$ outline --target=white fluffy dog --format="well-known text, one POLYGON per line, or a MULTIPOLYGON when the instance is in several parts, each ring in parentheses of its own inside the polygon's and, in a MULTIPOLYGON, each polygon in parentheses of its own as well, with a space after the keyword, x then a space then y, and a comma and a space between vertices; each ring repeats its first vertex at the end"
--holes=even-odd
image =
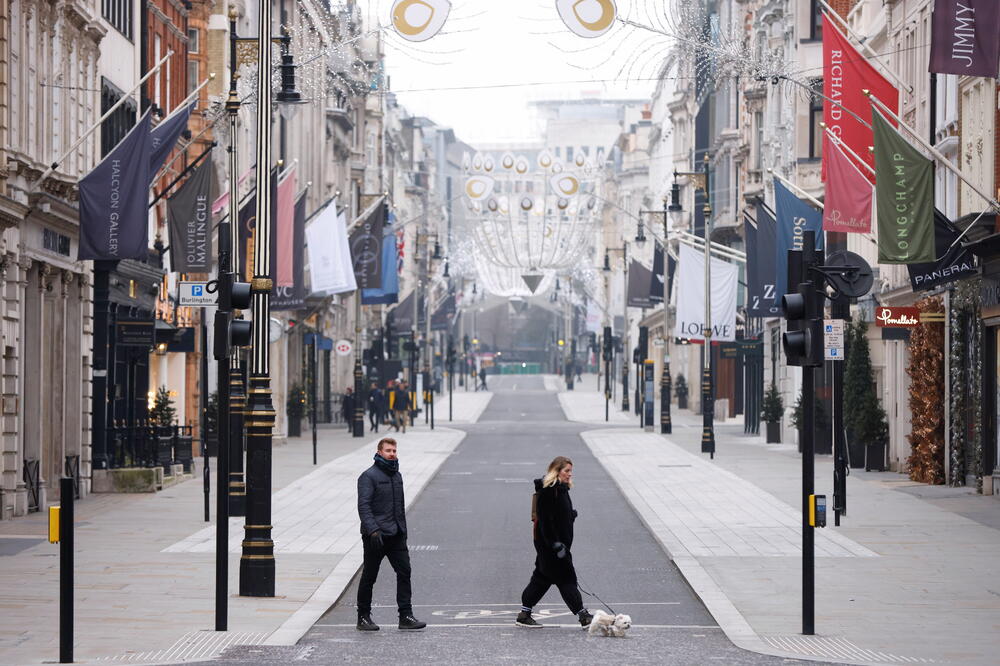
POLYGON ((601 610, 597 610, 594 615, 588 631, 588 635, 597 635, 613 637, 625 637, 626 631, 631 627, 631 619, 629 615, 622 614, 612 615, 601 610))

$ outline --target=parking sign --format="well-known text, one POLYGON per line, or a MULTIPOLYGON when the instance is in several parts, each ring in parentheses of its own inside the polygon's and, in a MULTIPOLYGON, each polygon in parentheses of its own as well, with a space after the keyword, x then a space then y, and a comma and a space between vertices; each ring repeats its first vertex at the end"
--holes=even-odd
POLYGON ((197 307, 203 307, 216 305, 217 301, 217 295, 208 291, 206 282, 180 282, 178 290, 178 302, 180 306, 197 307))

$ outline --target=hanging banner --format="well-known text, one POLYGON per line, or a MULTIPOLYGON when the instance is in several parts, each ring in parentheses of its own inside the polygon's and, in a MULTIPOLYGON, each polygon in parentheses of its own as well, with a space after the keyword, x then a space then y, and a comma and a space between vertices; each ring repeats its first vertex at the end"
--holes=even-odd
POLYGON ((312 292, 334 294, 356 290, 357 286, 352 265, 346 230, 346 219, 343 213, 337 214, 337 200, 333 200, 305 229, 311 278, 312 292))
POLYGON ((213 161, 209 154, 183 185, 167 202, 171 271, 176 272, 210 272, 213 264, 212 239, 212 230, 210 204, 213 198, 213 161))
POLYGON ((872 224, 874 188, 869 180, 829 136, 824 135, 823 156, 827 165, 823 220, 823 229, 827 231, 850 233, 870 233, 872 224))
POLYGON ((77 259, 107 260, 142 259, 148 255, 148 211, 150 140, 150 114, 148 111, 125 137, 92 171, 79 181, 80 240, 77 259))
MULTIPOLYGON (((977 270, 973 254, 962 247, 961 242, 952 246, 959 233, 944 214, 935 209, 934 221, 935 255, 941 258, 935 262, 907 265, 913 292, 928 290, 976 274, 977 270)), ((970 224, 977 215, 973 214, 967 221, 970 224)))
MULTIPOLYGON (((870 114, 870 102, 863 91, 868 90, 895 113, 898 107, 898 93, 894 86, 869 64, 866 58, 853 47, 834 24, 824 16, 823 21, 823 93, 825 97, 823 119, 826 126, 852 150, 869 164, 874 165, 868 147, 872 145, 872 131, 867 125, 870 114)), ((828 161, 825 155, 822 164, 822 178, 827 178, 828 161)))
POLYGON ((275 285, 281 287, 291 287, 294 282, 294 211, 297 186, 296 170, 294 164, 284 174, 277 186, 277 193, 274 243, 273 252, 276 257, 276 270, 273 275, 275 285))
POLYGON ((434 312, 431 319, 431 330, 448 330, 450 327, 456 312, 456 302, 454 294, 449 294, 434 312))
POLYGON ((823 250, 822 213, 796 196, 776 178, 774 179, 776 219, 775 242, 775 282, 776 286, 775 299, 780 304, 780 298, 786 293, 787 269, 787 251, 792 250, 802 250, 803 232, 810 230, 815 232, 816 250, 823 250))
POLYGON ((1000 4, 995 0, 935 0, 932 18, 929 72, 997 78, 1000 67, 1000 4))
POLYGON ((657 243, 654 249, 653 265, 649 287, 649 299, 654 305, 663 304, 665 279, 664 276, 664 255, 662 246, 657 243))
POLYGON ((933 211, 934 207, 934 165, 901 136, 878 111, 872 110, 876 177, 878 232, 878 263, 910 264, 935 262, 933 211))
POLYGON ((399 284, 397 266, 397 260, 398 250, 395 233, 391 225, 395 221, 393 213, 389 213, 387 217, 389 224, 386 225, 382 247, 382 284, 381 288, 363 289, 362 294, 362 305, 389 304, 396 303, 398 299, 399 284))
MULTIPOLYGON (((679 247, 679 262, 676 295, 676 318, 674 332, 675 336, 695 340, 704 340, 703 331, 705 320, 705 274, 704 253, 681 243, 679 247)), ((713 258, 711 262, 711 312, 713 341, 734 341, 736 330, 736 311, 739 268, 735 265, 713 258)))
POLYGON ((757 200, 756 211, 757 233, 756 237, 757 247, 756 258, 758 279, 762 296, 762 317, 777 317, 781 315, 780 308, 780 298, 777 298, 776 273, 774 260, 776 251, 776 222, 773 213, 763 201, 757 200))
MULTIPOLYGON (((239 248, 240 252, 237 258, 237 268, 245 281, 250 281, 256 274, 254 265, 255 259, 256 219, 256 193, 251 193, 240 210, 239 217, 239 248)), ((276 168, 271 171, 270 204, 270 233, 273 240, 276 230, 277 192, 278 173, 276 168)), ((273 279, 276 272, 277 253, 271 247, 270 257, 269 274, 273 279)), ((272 287, 272 297, 274 292, 272 287)))
POLYGON ((360 288, 380 288, 382 280, 381 263, 383 233, 385 222, 385 204, 380 201, 365 211, 367 215, 356 229, 351 233, 349 245, 356 282, 360 288))
POLYGON ((270 304, 271 311, 296 310, 305 307, 305 282, 304 275, 305 253, 305 240, 306 198, 305 191, 295 203, 293 213, 293 237, 294 247, 292 259, 293 266, 292 271, 293 277, 292 286, 275 286, 270 304))
POLYGON ((760 269, 757 254, 757 228, 754 221, 748 212, 744 211, 744 238, 747 261, 746 266, 746 277, 747 289, 746 312, 747 316, 758 317, 764 316, 763 293, 763 286, 760 277, 760 269))
POLYGON ((190 115, 197 104, 197 99, 182 109, 177 110, 161 122, 150 131, 150 158, 149 177, 153 178, 163 165, 176 143, 182 132, 186 129, 190 115))
POLYGON ((651 271, 637 261, 632 260, 629 267, 627 297, 628 297, 628 307, 648 308, 653 306, 649 288, 652 277, 651 271))

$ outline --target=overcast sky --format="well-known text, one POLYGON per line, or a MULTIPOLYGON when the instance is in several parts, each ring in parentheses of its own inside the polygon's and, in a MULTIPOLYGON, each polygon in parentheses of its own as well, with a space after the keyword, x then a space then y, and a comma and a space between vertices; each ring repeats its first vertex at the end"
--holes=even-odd
MULTIPOLYGON (((576 37, 565 28, 556 11, 554 0, 453 0, 451 13, 441 33, 426 42, 416 44, 404 41, 389 28, 385 33, 388 73, 392 90, 397 93, 399 102, 411 113, 426 116, 440 124, 454 128, 459 138, 469 143, 537 139, 527 106, 529 100, 540 99, 579 98, 582 93, 598 93, 603 97, 648 98, 654 87, 650 79, 626 83, 626 70, 632 78, 653 78, 659 60, 663 37, 637 51, 632 48, 635 35, 619 24, 603 37, 593 40, 576 37)), ((367 26, 388 25, 392 0, 362 0, 367 26)), ((620 13, 637 0, 618 0, 620 13)))

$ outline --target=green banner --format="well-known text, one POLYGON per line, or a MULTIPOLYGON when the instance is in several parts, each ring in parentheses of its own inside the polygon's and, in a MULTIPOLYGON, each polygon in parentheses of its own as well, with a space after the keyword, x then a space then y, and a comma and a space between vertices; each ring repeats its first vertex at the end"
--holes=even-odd
POLYGON ((907 142, 873 107, 874 152, 876 179, 876 200, 878 232, 878 259, 880 263, 905 264, 935 261, 934 214, 934 164, 907 142))

